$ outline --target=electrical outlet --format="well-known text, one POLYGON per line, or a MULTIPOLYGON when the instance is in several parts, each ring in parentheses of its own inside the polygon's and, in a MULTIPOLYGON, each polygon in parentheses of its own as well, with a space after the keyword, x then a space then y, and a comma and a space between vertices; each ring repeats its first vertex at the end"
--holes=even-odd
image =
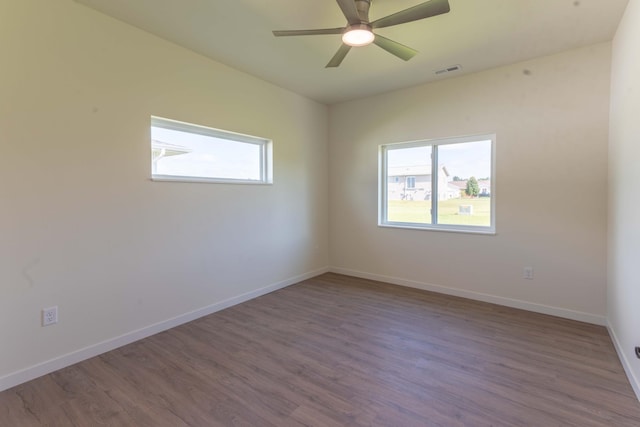
POLYGON ((58 323, 58 308, 56 305, 55 307, 45 308, 42 311, 42 326, 47 326, 58 323))
POLYGON ((533 280, 533 267, 524 267, 523 270, 523 279, 532 280, 533 280))

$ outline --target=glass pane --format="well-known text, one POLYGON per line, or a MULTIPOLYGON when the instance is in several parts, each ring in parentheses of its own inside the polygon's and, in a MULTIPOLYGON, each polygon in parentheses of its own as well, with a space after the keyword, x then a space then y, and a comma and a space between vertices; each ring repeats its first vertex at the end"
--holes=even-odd
POLYGON ((491 226, 491 140, 443 145, 438 146, 438 158, 439 162, 438 175, 438 223, 452 225, 491 226))
POLYGON ((152 138, 152 171, 154 175, 160 175, 207 178, 250 180, 260 181, 262 177, 261 163, 262 159, 261 152, 262 146, 258 144, 247 143, 204 135, 152 126, 151 130, 152 138))
POLYGON ((387 222, 396 222, 431 224, 431 147, 426 145, 421 147, 401 148, 387 148, 387 222))

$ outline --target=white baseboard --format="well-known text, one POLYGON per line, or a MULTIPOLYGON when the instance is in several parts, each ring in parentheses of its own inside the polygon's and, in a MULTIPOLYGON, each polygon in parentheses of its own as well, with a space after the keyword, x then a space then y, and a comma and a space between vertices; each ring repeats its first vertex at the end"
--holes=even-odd
POLYGON ((148 326, 69 353, 7 375, 0 377, 0 392, 71 365, 112 350, 210 314, 272 292, 327 272, 330 268, 322 268, 240 295, 225 300, 148 326))
POLYGON ((392 277, 368 273, 336 267, 328 267, 316 270, 240 295, 228 299, 122 335, 69 353, 10 374, 0 377, 0 391, 5 390, 63 368, 155 334, 252 299, 286 287, 327 272, 331 272, 378 281, 486 302, 576 320, 608 327, 621 360, 636 394, 640 397, 640 385, 629 369, 628 362, 620 348, 616 337, 605 317, 596 315, 496 296, 392 277))
POLYGON ((631 369, 631 366, 628 359, 618 338, 612 325, 608 322, 607 327, 608 331, 625 372, 638 400, 640 401, 640 382, 631 369))
POLYGON ((603 326, 607 325, 607 317, 562 308, 533 303, 525 301, 508 298, 465 290, 452 288, 410 280, 358 271, 337 267, 331 267, 330 272, 379 281, 402 286, 425 290, 443 294, 466 298, 529 311, 560 317, 603 326))

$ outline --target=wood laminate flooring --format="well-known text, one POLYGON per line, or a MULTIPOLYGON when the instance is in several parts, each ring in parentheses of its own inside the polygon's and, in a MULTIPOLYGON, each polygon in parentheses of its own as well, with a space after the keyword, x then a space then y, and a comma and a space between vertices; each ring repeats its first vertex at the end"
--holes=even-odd
POLYGON ((0 393, 0 426, 339 426, 640 426, 640 406, 626 378, 605 328, 475 301, 334 274, 326 274, 208 316, 85 361, 0 393))

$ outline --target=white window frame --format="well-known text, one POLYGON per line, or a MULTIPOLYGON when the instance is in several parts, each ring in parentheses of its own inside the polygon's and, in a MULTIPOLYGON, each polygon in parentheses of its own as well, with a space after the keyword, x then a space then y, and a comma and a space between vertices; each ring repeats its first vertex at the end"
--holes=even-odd
POLYGON ((485 234, 496 234, 496 225, 495 213, 496 193, 495 188, 496 184, 495 173, 496 163, 495 159, 496 147, 496 134, 491 134, 433 139, 385 144, 379 145, 379 161, 378 222, 378 226, 384 227, 439 231, 485 234), (438 147, 444 145, 475 142, 491 140, 491 162, 490 215, 490 226, 457 225, 437 223, 438 213, 438 197, 431 197, 431 224, 388 221, 388 203, 387 196, 388 192, 387 155, 389 149, 421 147, 430 146, 432 150, 431 173, 431 195, 438 195, 438 181, 437 176, 439 167, 438 158, 438 147))
POLYGON ((253 184, 273 184, 272 163, 272 140, 208 127, 154 116, 151 116, 151 127, 156 127, 188 133, 212 137, 240 143, 256 145, 260 147, 259 154, 259 162, 260 166, 259 179, 255 180, 251 179, 239 179, 219 177, 207 177, 157 174, 151 171, 151 180, 156 181, 198 182, 207 183, 253 184))

